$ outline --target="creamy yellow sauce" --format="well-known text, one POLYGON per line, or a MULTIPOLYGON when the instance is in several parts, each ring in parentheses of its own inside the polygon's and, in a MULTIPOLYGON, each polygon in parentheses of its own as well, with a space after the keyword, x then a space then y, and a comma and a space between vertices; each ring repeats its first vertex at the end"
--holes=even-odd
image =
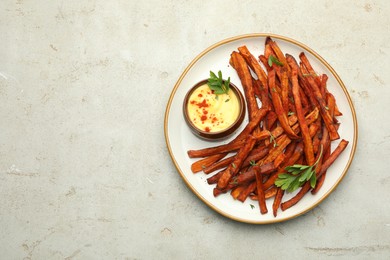
POLYGON ((189 98, 189 101, 187 107, 189 117, 193 124, 200 130, 208 132, 218 132, 226 129, 232 125, 237 119, 239 115, 239 101, 235 93, 230 88, 228 94, 221 94, 217 95, 212 92, 207 84, 204 84, 196 89, 189 98))

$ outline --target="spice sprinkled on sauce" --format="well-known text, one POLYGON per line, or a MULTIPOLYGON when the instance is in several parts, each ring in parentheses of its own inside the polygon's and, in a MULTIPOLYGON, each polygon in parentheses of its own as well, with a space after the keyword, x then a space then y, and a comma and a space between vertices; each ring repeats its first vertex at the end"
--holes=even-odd
POLYGON ((230 127, 237 119, 239 115, 240 106, 238 98, 232 90, 229 90, 228 94, 221 94, 217 95, 212 92, 207 84, 204 84, 193 91, 193 92, 189 98, 187 109, 189 117, 194 125, 199 129, 206 132, 217 132, 222 131, 230 127))

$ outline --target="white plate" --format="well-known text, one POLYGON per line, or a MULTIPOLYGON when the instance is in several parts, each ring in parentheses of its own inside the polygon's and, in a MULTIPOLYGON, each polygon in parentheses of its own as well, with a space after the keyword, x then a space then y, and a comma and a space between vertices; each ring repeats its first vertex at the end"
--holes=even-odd
MULTIPOLYGON (((165 136, 168 149, 176 168, 187 185, 201 200, 214 210, 227 217, 235 220, 248 223, 263 224, 284 221, 303 214, 317 205, 333 191, 345 175, 352 161, 355 152, 357 140, 357 122, 354 108, 348 92, 340 78, 327 62, 311 49, 297 41, 281 36, 269 34, 250 34, 227 39, 213 45, 198 55, 186 68, 175 85, 167 105, 164 126, 165 136), (279 210, 276 219, 272 214, 272 207, 273 199, 267 200, 268 214, 261 215, 256 201, 247 200, 243 203, 234 200, 229 193, 214 197, 212 192, 215 185, 208 185, 206 181, 209 175, 202 173, 193 174, 189 168, 196 159, 190 159, 187 155, 188 149, 196 149, 213 146, 221 143, 212 143, 201 140, 192 134, 184 120, 182 112, 182 104, 186 93, 193 85, 201 80, 208 78, 210 70, 215 71, 221 70, 225 78, 230 76, 233 83, 242 90, 242 86, 235 70, 229 64, 230 54, 240 46, 246 45, 253 55, 257 57, 264 52, 264 45, 266 36, 271 36, 278 44, 283 52, 291 54, 299 61, 299 53, 304 51, 317 73, 327 74, 329 78, 327 86, 330 92, 334 94, 339 108, 344 115, 338 118, 341 123, 339 130, 340 137, 350 142, 346 149, 329 169, 323 186, 316 195, 306 194, 300 202, 286 211, 279 210)), ((284 195, 283 202, 291 197, 296 193, 284 195)), ((337 146, 338 141, 332 143, 332 150, 337 146)), ((237 132, 245 126, 246 120, 237 132)))

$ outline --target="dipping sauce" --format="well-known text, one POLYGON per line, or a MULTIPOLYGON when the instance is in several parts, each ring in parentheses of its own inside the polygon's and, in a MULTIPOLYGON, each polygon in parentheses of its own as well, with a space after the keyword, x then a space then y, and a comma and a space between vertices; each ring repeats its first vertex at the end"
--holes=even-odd
POLYGON ((227 94, 220 94, 216 95, 209 87, 206 83, 196 88, 189 97, 187 107, 188 118, 190 119, 194 126, 201 130, 209 133, 220 132, 232 126, 237 120, 240 115, 240 102, 235 92, 230 88, 227 94))

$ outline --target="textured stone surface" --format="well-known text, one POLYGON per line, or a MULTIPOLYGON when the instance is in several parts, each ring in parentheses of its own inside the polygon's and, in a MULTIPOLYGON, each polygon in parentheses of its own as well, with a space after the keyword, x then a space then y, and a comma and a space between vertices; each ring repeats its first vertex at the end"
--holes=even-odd
POLYGON ((0 4, 0 249, 3 259, 183 259, 316 258, 332 257, 369 259, 388 259, 390 255, 390 207, 388 201, 390 185, 387 163, 390 152, 390 125, 387 111, 390 77, 390 5, 388 1, 244 1, 94 1, 52 1, 6 0, 0 4), (354 162, 342 183, 322 204, 303 216, 284 223, 262 226, 247 225, 224 218, 207 207, 187 188, 176 171, 167 151, 163 134, 165 108, 173 86, 187 64, 200 52, 212 44, 225 38, 252 32, 268 32, 288 36, 306 44, 315 50, 331 64, 343 80, 355 104, 359 126, 359 140, 354 162))

